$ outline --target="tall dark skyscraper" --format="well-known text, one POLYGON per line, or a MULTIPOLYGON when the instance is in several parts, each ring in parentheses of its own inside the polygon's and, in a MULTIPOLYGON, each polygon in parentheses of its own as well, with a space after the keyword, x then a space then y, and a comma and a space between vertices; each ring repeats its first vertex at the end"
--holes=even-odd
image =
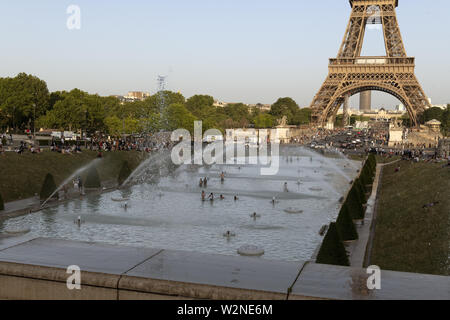
POLYGON ((367 111, 371 111, 371 91, 364 91, 360 93, 360 111, 366 112, 367 111))

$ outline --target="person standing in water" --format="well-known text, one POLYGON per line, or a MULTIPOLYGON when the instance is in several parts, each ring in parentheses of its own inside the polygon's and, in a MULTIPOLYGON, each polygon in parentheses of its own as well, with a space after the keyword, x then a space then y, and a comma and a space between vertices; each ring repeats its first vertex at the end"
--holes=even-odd
POLYGON ((200 188, 204 187, 203 186, 203 180, 204 179, 200 178, 199 185, 200 188))
POLYGON ((214 201, 214 195, 215 194, 211 193, 208 198, 210 201, 214 201))
POLYGON ((78 178, 78 186, 80 194, 84 193, 83 192, 83 183, 80 175, 78 178))
POLYGON ((208 181, 206 176, 203 180, 203 184, 205 188, 207 187, 207 183, 208 181))
POLYGON ((205 191, 203 189, 201 196, 202 201, 205 201, 206 195, 205 191))
POLYGON ((288 188, 288 184, 289 183, 285 182, 284 187, 284 192, 289 192, 288 188))
POLYGON ((225 175, 223 171, 220 176, 221 180, 222 184, 223 183, 225 179, 225 175))

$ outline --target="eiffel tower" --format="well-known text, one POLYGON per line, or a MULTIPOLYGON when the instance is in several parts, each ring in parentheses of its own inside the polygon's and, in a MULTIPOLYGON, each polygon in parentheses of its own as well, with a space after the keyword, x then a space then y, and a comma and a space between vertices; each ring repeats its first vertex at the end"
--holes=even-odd
MULTIPOLYGON (((344 109, 348 107, 348 97, 362 92, 375 90, 385 92, 394 96, 401 101, 407 110, 413 125, 418 126, 418 115, 431 106, 415 75, 415 57, 407 57, 396 16, 396 7, 398 7, 398 0, 349 0, 352 11, 343 41, 337 57, 329 60, 329 74, 310 106, 312 110, 312 120, 315 125, 323 127, 329 123, 333 123, 337 113, 344 102, 344 109), (372 27, 376 26, 383 29, 384 40, 386 52, 386 56, 374 57, 362 57, 361 53, 365 32, 367 26, 372 27)), ((345 114, 349 110, 343 110, 345 114)))

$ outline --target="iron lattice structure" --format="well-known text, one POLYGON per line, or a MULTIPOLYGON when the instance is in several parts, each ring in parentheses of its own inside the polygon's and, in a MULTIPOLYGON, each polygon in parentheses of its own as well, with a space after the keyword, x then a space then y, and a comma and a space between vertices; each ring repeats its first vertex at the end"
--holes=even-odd
POLYGON ((415 75, 415 58, 407 56, 400 31, 395 10, 398 5, 398 0, 349 0, 352 10, 348 25, 337 58, 330 59, 329 66, 329 74, 310 106, 312 110, 312 119, 314 124, 322 127, 334 120, 338 111, 347 97, 364 91, 373 90, 382 91, 394 96, 404 104, 414 125, 418 126, 418 115, 431 106, 415 75), (374 57, 362 57, 361 53, 365 33, 367 25, 377 25, 382 28, 385 42, 386 56, 374 57))

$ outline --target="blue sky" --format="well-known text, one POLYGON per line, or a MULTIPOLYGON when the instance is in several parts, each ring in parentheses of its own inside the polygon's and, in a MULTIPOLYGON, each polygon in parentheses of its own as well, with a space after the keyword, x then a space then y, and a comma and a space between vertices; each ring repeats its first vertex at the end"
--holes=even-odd
MULTIPOLYGON (((209 94, 226 102, 271 103, 281 96, 291 96, 302 106, 308 105, 326 77, 328 58, 336 56, 348 21, 350 8, 347 0, 308 1, 304 0, 146 0, 70 0, 17 0, 0 2, 0 77, 13 76, 20 72, 32 73, 47 81, 50 90, 69 90, 76 87, 89 92, 103 95, 122 94, 132 90, 156 91, 158 74, 168 75, 168 89, 182 92, 187 97, 199 93, 209 94), (73 3, 81 8, 81 30, 67 30, 67 7, 73 3)), ((417 75, 426 92, 436 104, 450 102, 450 63, 448 58, 450 51, 450 28, 448 24, 449 0, 401 0, 397 12, 408 56, 416 56, 417 75)), ((366 39, 372 40, 363 50, 370 55, 380 53, 381 46, 379 34, 372 30, 366 39)), ((376 106, 390 106, 398 102, 386 94, 379 93, 374 96, 376 106)))

